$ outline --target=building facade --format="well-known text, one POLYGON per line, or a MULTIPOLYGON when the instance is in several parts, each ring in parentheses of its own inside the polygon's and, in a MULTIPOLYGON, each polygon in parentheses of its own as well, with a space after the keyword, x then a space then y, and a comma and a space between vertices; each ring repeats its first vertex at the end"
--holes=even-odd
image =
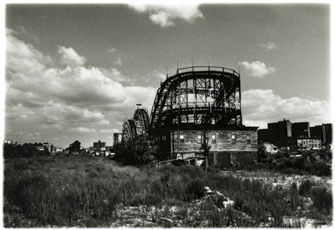
POLYGON ((295 138, 309 138, 310 136, 310 127, 309 122, 300 122, 296 123, 292 123, 292 136, 295 138))
POLYGON ((102 142, 99 140, 98 142, 94 142, 93 145, 94 152, 95 151, 101 153, 101 152, 106 151, 106 142, 102 142))
POLYGON ((81 147, 81 143, 77 140, 71 144, 70 143, 70 147, 68 149, 71 151, 75 152, 79 152, 81 147))
POLYGON ((315 149, 332 144, 332 124, 323 124, 319 126, 310 127, 309 122, 302 122, 292 123, 288 120, 283 119, 285 120, 274 123, 268 123, 268 129, 258 129, 258 144, 266 143, 270 143, 280 148, 297 149, 315 149))
POLYGON ((304 150, 310 149, 314 149, 316 150, 321 149, 322 143, 321 139, 317 138, 297 138, 297 145, 299 149, 304 150))

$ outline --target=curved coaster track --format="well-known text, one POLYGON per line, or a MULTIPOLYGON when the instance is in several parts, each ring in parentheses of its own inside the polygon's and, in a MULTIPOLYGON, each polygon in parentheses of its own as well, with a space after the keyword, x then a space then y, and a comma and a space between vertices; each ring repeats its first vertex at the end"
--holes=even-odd
POLYGON ((222 67, 210 66, 191 66, 193 67, 182 68, 177 70, 176 74, 167 78, 158 89, 149 118, 148 111, 144 108, 137 108, 134 113, 133 118, 124 120, 122 131, 122 143, 135 138, 142 134, 154 132, 156 130, 174 125, 182 125, 186 124, 193 125, 208 125, 224 127, 235 126, 242 126, 241 101, 240 75, 234 70, 222 67))
POLYGON ((147 110, 144 108, 137 108, 135 111, 132 119, 125 119, 123 123, 122 132, 122 142, 127 142, 136 138, 141 135, 148 133, 149 125, 149 118, 147 110))
POLYGON ((236 71, 222 67, 204 66, 194 66, 189 68, 178 69, 175 75, 167 78, 157 91, 156 97, 152 108, 150 120, 150 130, 161 128, 168 125, 175 124, 215 125, 226 126, 235 125, 239 126, 242 125, 241 104, 240 81, 240 76, 236 71))

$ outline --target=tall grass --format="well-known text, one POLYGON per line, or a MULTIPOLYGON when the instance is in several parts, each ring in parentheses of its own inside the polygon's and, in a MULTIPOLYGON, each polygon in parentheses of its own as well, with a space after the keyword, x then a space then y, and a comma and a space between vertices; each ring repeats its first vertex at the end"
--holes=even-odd
MULTIPOLYGON (((261 222, 265 223, 270 222, 271 226, 283 227, 283 217, 294 213, 301 202, 300 195, 311 194, 313 199, 322 201, 318 207, 315 203, 315 209, 321 210, 328 215, 332 209, 332 197, 329 197, 327 191, 320 189, 312 189, 308 187, 299 189, 296 185, 289 189, 274 188, 257 180, 249 179, 244 179, 230 175, 223 175, 212 169, 206 172, 199 167, 189 166, 178 166, 168 165, 150 168, 139 168, 128 166, 119 166, 116 162, 100 158, 75 156, 73 157, 49 156, 41 158, 6 160, 4 175, 4 227, 46 227, 50 226, 63 227, 108 227, 120 217, 118 213, 120 206, 137 206, 141 205, 159 207, 176 205, 184 208, 179 212, 183 219, 188 219, 192 215, 198 215, 198 218, 208 218, 207 227, 224 227, 228 226, 249 227, 257 227, 261 222), (220 192, 225 196, 235 201, 233 208, 229 209, 222 209, 222 200, 211 200, 199 207, 200 211, 190 212, 190 204, 195 200, 204 196, 204 186, 220 192), (292 203, 287 203, 286 196, 290 199, 292 203), (270 215, 274 220, 269 220, 270 215)), ((195 223, 191 221, 188 226, 193 228, 195 223)))

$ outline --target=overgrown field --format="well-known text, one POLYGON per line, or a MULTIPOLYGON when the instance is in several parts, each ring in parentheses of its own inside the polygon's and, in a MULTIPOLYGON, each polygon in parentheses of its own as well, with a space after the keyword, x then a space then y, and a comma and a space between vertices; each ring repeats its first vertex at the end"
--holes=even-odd
POLYGON ((298 180, 291 176, 262 171, 252 173, 238 172, 223 173, 211 168, 207 172, 196 166, 175 166, 169 165, 147 168, 139 168, 128 166, 121 166, 108 158, 87 156, 45 156, 37 158, 8 159, 4 162, 3 203, 4 227, 119 227, 123 226, 136 227, 296 227, 304 227, 310 223, 314 226, 329 225, 332 221, 332 214, 333 210, 330 177, 302 177, 298 180), (224 196, 213 196, 205 195, 205 185, 213 191, 217 191, 224 196), (227 198, 234 201, 233 205, 229 207, 223 207, 223 201, 227 198))

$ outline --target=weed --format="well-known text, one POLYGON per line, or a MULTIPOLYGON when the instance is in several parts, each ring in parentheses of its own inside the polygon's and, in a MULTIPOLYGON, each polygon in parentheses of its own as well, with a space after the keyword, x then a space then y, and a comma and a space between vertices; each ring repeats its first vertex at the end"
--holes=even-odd
POLYGON ((167 165, 149 168, 138 168, 131 166, 121 166, 116 162, 98 157, 85 156, 81 157, 46 156, 38 159, 6 159, 4 167, 4 222, 6 227, 46 227, 50 226, 65 227, 99 227, 108 226, 125 215, 120 212, 120 206, 155 207, 154 213, 146 212, 158 225, 162 218, 174 218, 178 215, 179 221, 185 221, 187 227, 200 226, 200 222, 207 227, 224 227, 228 226, 247 227, 258 227, 262 222, 272 226, 283 227, 283 216, 295 215, 302 200, 301 196, 310 196, 314 202, 313 211, 306 214, 314 217, 321 223, 330 220, 323 217, 331 215, 332 209, 332 193, 321 186, 315 187, 312 181, 304 180, 299 187, 295 184, 288 188, 278 188, 254 178, 259 177, 273 178, 281 176, 263 169, 245 174, 237 171, 229 174, 212 170, 206 171, 198 167, 188 165, 180 166, 167 165), (203 198, 205 185, 223 194, 216 199, 203 198), (222 205, 223 197, 228 197, 235 202, 232 209, 224 209, 222 205), (170 211, 171 206, 182 207, 174 214, 170 211), (194 207, 200 200, 205 199, 199 207, 194 207), (283 198, 289 198, 289 203, 283 198))
POLYGON ((308 179, 303 181, 302 182, 299 188, 299 195, 304 196, 310 195, 308 194, 310 193, 312 186, 313 186, 311 181, 308 179))
POLYGON ((329 215, 333 207, 333 202, 332 193, 328 191, 327 190, 326 188, 318 186, 314 186, 311 191, 312 195, 313 205, 318 211, 324 214, 329 215))

